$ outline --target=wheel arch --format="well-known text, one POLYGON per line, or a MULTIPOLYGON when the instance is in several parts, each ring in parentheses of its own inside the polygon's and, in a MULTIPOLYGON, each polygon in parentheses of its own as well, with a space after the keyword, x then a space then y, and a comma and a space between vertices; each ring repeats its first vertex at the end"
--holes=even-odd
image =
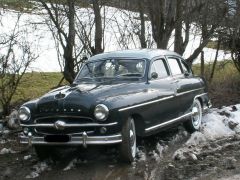
POLYGON ((145 128, 144 118, 139 114, 137 113, 133 113, 135 114, 131 114, 130 117, 133 118, 135 126, 135 128, 137 136, 143 136, 145 128))

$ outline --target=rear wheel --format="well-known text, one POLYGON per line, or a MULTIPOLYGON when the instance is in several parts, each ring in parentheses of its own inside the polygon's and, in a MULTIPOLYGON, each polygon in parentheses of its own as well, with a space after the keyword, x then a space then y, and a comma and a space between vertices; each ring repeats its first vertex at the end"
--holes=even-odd
POLYGON ((133 118, 129 118, 123 125, 122 130, 122 143, 120 145, 120 153, 122 160, 126 162, 130 162, 134 161, 134 159, 136 155, 136 135, 134 119, 133 118))
POLYGON ((192 110, 192 114, 190 119, 186 122, 185 121, 185 126, 188 131, 191 132, 191 133, 199 130, 201 126, 202 118, 202 109, 200 101, 197 99, 195 99, 193 103, 192 110))

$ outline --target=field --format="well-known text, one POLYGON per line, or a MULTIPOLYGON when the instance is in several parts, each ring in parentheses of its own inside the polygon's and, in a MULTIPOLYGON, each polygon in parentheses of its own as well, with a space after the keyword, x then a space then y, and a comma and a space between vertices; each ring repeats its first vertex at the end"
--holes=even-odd
MULTIPOLYGON (((17 90, 17 91, 14 97, 13 98, 13 106, 18 105, 24 102, 38 97, 44 94, 58 85, 63 76, 60 72, 44 73, 37 72, 33 72, 31 73, 27 73, 24 75, 21 83, 17 90)), ((67 83, 65 82, 64 82, 65 84, 67 83)))
MULTIPOLYGON (((205 64, 205 68, 204 66, 205 71, 204 76, 207 82, 209 91, 210 97, 213 103, 213 106, 218 107, 239 103, 240 99, 240 74, 235 67, 232 61, 228 60, 224 60, 226 61, 221 61, 216 64, 214 75, 212 80, 209 79, 212 69, 212 64, 205 64)), ((193 66, 193 70, 196 75, 200 75, 200 64, 197 64, 193 66)))

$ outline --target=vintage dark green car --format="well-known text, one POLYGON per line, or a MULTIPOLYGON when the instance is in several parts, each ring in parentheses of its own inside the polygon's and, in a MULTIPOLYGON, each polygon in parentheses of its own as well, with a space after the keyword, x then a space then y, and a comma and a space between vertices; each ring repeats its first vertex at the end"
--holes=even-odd
POLYGON ((33 100, 23 104, 19 110, 18 116, 20 120, 23 131, 19 136, 22 144, 30 144, 34 146, 38 155, 43 156, 46 148, 51 148, 55 145, 71 146, 72 145, 82 145, 86 147, 89 145, 98 145, 115 144, 119 143, 120 153, 124 160, 130 162, 134 160, 136 153, 136 137, 153 135, 172 126, 180 123, 184 123, 187 129, 192 132, 200 128, 202 116, 202 112, 211 106, 208 95, 205 83, 203 79, 193 75, 191 70, 181 56, 176 53, 167 50, 147 49, 140 50, 128 50, 105 53, 91 57, 82 67, 72 85, 59 88, 48 93, 38 99, 33 100))

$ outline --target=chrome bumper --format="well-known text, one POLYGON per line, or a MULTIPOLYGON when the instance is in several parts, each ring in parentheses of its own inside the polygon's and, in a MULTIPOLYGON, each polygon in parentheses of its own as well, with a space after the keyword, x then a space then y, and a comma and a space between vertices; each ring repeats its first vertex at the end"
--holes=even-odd
POLYGON ((82 136, 72 136, 68 142, 46 142, 44 139, 44 137, 30 136, 26 136, 22 134, 18 136, 21 144, 36 145, 82 145, 85 147, 88 145, 96 145, 113 144, 120 143, 122 142, 122 138, 121 134, 112 135, 108 136, 87 136, 86 132, 85 134, 84 132, 82 136))

